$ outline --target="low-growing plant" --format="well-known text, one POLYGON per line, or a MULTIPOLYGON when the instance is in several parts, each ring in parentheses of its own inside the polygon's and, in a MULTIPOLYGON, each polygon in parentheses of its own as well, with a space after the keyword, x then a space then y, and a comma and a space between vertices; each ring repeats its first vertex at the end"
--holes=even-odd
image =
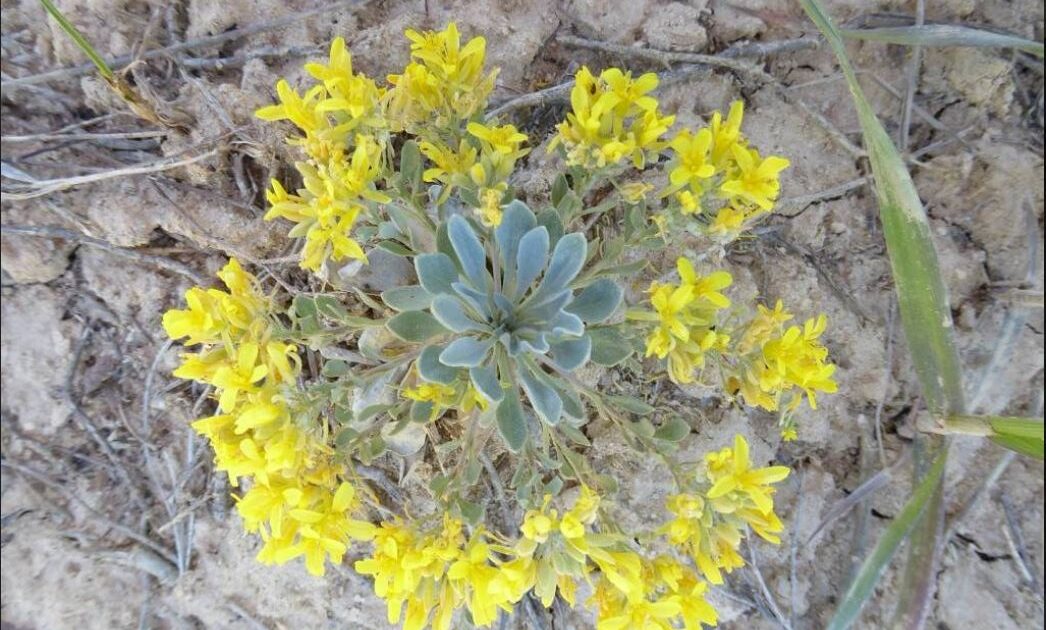
POLYGON ((256 112, 263 120, 292 122, 301 184, 292 192, 274 179, 267 218, 291 221, 290 237, 302 239, 301 267, 314 273, 326 288, 318 292, 270 292, 234 259, 218 274, 227 289, 190 288, 185 308, 164 315, 167 333, 193 348, 175 374, 214 387, 218 412, 193 424, 214 448, 216 467, 228 474, 246 530, 261 537, 260 562, 277 565, 302 556, 310 573, 321 575, 357 544, 355 570, 373 578, 375 593, 387 601, 389 621, 408 628, 486 626, 530 597, 549 608, 557 596, 574 606, 584 585, 601 629, 714 626, 717 614, 705 598, 706 586, 745 564, 739 547, 750 531, 775 544, 784 527, 774 511, 773 493, 789 468, 753 464, 744 435, 694 461, 679 457, 679 445, 695 428, 693 419, 600 379, 610 369, 643 387, 666 376, 674 383, 719 385, 723 399, 777 413, 784 440, 797 437, 801 405, 816 409, 816 392, 835 392, 834 369, 820 340, 827 324, 822 314, 797 325, 782 305, 733 304, 727 294, 733 277, 717 267, 726 246, 773 209, 787 159, 761 155, 742 135, 743 104, 734 103, 725 119, 716 111, 705 128, 673 130, 675 118, 658 110, 656 75, 582 69, 576 74, 569 111, 548 146, 560 166, 547 198, 523 199, 512 183, 529 138, 513 126, 484 118, 496 74, 484 70, 485 41, 477 37, 463 43, 453 23, 441 32, 410 32, 411 62, 384 87, 354 70, 343 39, 333 41, 328 63, 305 66, 318 83, 301 94, 283 80, 277 86, 279 102, 256 112), (616 426, 627 445, 663 464, 673 488, 659 525, 646 530, 627 529, 615 515, 616 479, 589 457, 591 422, 616 426), (334 288, 378 250, 410 260, 418 282, 389 288, 379 295, 334 288), (429 497, 399 489, 374 471, 399 466, 427 478, 429 497), (675 267, 652 271, 657 279, 632 299, 632 278, 670 253, 675 267))

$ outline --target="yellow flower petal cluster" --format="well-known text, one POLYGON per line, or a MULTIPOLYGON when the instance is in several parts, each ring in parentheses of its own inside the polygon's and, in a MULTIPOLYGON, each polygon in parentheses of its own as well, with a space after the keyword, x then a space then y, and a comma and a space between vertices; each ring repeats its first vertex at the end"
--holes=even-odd
POLYGON ((565 149, 567 164, 590 168, 600 168, 617 165, 628 160, 639 169, 656 160, 657 153, 666 145, 661 139, 674 122, 675 116, 662 116, 658 110, 658 101, 648 94, 658 86, 657 74, 649 73, 633 78, 630 72, 625 72, 617 68, 609 68, 596 76, 585 66, 577 72, 571 94, 571 109, 565 121, 558 125, 558 132, 549 147, 550 152, 560 145, 565 149))
POLYGON ((817 407, 816 392, 833 393, 837 391, 837 384, 833 377, 837 366, 828 361, 828 351, 819 340, 827 326, 827 319, 823 314, 805 321, 802 326, 786 326, 792 318, 779 300, 773 310, 759 304, 759 311, 746 328, 738 348, 738 368, 728 381, 728 389, 739 394, 747 404, 760 407, 769 411, 776 411, 782 408, 788 413, 794 411, 805 397, 813 410, 817 407))
POLYGON ((690 567, 667 555, 662 555, 651 560, 641 559, 641 577, 633 591, 623 591, 602 575, 596 582, 594 592, 589 602, 596 610, 597 630, 624 630, 634 628, 656 630, 668 630, 679 628, 686 630, 700 630, 704 625, 717 626, 718 614, 705 597, 707 585, 690 567))
POLYGON ((451 128, 483 111, 490 93, 493 89, 497 71, 484 74, 485 38, 475 36, 462 47, 460 34, 455 23, 450 23, 442 32, 420 32, 407 29, 406 36, 411 42, 411 61, 399 75, 389 75, 388 80, 392 87, 385 96, 387 120, 392 131, 406 131, 414 135, 422 135, 431 128, 451 128))
POLYGON ((669 143, 672 156, 669 175, 669 187, 663 195, 674 195, 680 212, 685 215, 693 215, 708 210, 711 218, 707 228, 709 233, 724 242, 734 239, 744 230, 753 218, 772 210, 779 193, 779 173, 789 166, 788 160, 774 156, 763 157, 749 146, 741 131, 743 116, 743 102, 737 101, 732 104, 726 121, 720 112, 714 112, 709 126, 699 130, 681 129, 669 143))
POLYGON ((360 503, 355 489, 344 477, 343 471, 321 435, 298 425, 291 414, 300 362, 295 347, 274 338, 271 301, 262 294, 255 278, 232 259, 218 274, 229 290, 191 288, 186 295, 187 309, 167 311, 162 322, 171 339, 185 338, 185 345, 202 347, 196 354, 186 354, 174 375, 214 386, 220 413, 193 422, 194 429, 208 438, 215 453, 216 470, 227 472, 232 486, 237 487, 246 480, 248 488, 236 502, 246 530, 260 535, 265 543, 258 555, 260 562, 280 564, 303 555, 309 572, 322 576, 327 559, 339 564, 351 540, 368 540, 372 526, 354 517, 360 503))
POLYGON ((449 410, 456 409, 462 414, 467 414, 475 409, 486 410, 489 406, 489 401, 477 391, 471 383, 463 383, 459 380, 452 385, 423 382, 411 387, 404 388, 401 393, 403 398, 418 402, 430 404, 429 421, 436 420, 449 410))
POLYGON ((274 178, 266 197, 271 207, 265 219, 285 218, 297 224, 289 235, 305 238, 306 244, 302 253, 301 266, 315 272, 320 270, 326 261, 367 260, 362 248, 350 235, 360 217, 380 204, 389 202, 390 198, 377 190, 377 181, 382 177, 385 146, 385 121, 380 106, 383 93, 370 78, 353 72, 351 57, 342 38, 336 38, 331 46, 328 64, 310 63, 305 68, 319 83, 301 96, 282 79, 277 85, 278 104, 260 108, 255 115, 266 121, 291 120, 305 135, 300 138, 293 138, 289 142, 302 147, 308 159, 295 164, 304 185, 292 195, 274 178))
POLYGON ((773 500, 774 484, 788 477, 789 469, 783 466, 753 468, 750 460, 748 444, 743 436, 736 435, 733 446, 705 456, 703 471, 695 481, 695 490, 671 496, 667 502, 667 508, 675 517, 660 529, 668 541, 691 557, 709 582, 720 585, 723 581, 722 574, 744 566, 744 561, 738 551, 747 526, 770 543, 779 544, 782 524, 774 512, 773 500))
POLYGON ((700 277, 689 260, 681 256, 677 261, 677 270, 680 277, 680 284, 654 282, 649 291, 653 312, 630 312, 630 318, 656 322, 646 341, 646 356, 667 359, 669 377, 675 383, 692 383, 696 372, 704 366, 706 353, 715 351, 722 352, 731 339, 716 326, 716 313, 730 306, 730 301, 720 291, 733 283, 730 273, 719 271, 700 277))

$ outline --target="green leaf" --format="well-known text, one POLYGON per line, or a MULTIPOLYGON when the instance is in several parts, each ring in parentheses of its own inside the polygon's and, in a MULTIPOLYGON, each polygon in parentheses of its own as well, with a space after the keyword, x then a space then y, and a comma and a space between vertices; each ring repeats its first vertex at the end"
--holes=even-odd
POLYGON ((634 397, 621 395, 611 395, 606 399, 614 405, 631 413, 641 416, 645 416, 654 412, 655 408, 648 404, 634 397))
POLYGON ((522 449, 527 437, 526 421, 520 400, 518 387, 514 385, 505 392, 505 397, 496 410, 496 420, 499 433, 510 450, 517 453, 522 449))
POLYGON ((927 216, 904 161, 866 99, 847 56, 841 36, 818 0, 800 0, 806 12, 822 32, 836 55, 851 92, 856 107, 873 173, 883 229, 899 301, 899 309, 913 363, 920 380, 927 406, 934 413, 962 413, 964 406, 959 357, 952 338, 953 327, 951 313, 927 216))
POLYGON ((333 296, 327 295, 321 295, 314 298, 314 304, 317 312, 321 315, 330 319, 342 321, 349 318, 348 312, 339 300, 333 296))
POLYGON ((875 586, 901 544, 916 524, 942 479, 947 450, 941 449, 933 464, 903 508, 876 543, 875 548, 865 560, 836 610, 836 612, 828 626, 828 630, 843 630, 850 627, 856 620, 862 607, 872 594, 875 586))
POLYGON ((397 314, 387 322, 387 328, 400 339, 410 342, 423 342, 435 336, 449 332, 429 313, 422 311, 408 311, 397 314))
POLYGON ((1012 36, 960 25, 927 24, 919 25, 865 29, 844 29, 839 32, 846 38, 902 45, 933 47, 953 47, 1015 48, 1041 58, 1045 55, 1043 43, 1012 36))
POLYGON ((592 339, 591 362, 608 367, 618 365, 629 357, 633 351, 630 343, 624 338, 619 330, 613 327, 593 327, 588 329, 587 334, 592 339))
POLYGON ((553 183, 551 190, 551 201, 554 206, 558 206, 560 201, 569 190, 569 186, 565 173, 559 173, 553 183))
POLYGON ((413 191, 417 191, 420 187, 422 179, 422 157, 418 146, 416 142, 412 140, 407 140, 400 149, 400 172, 405 178, 410 185, 413 191))
POLYGON ((433 296, 421 286, 415 285, 407 285, 409 286, 396 287, 383 292, 380 297, 384 303, 391 308, 398 311, 408 311, 423 310, 428 308, 432 302, 433 296))
POLYGON ((654 438, 670 442, 678 442, 684 439, 691 432, 691 427, 685 420, 675 415, 663 423, 655 432, 654 438))
POLYGON ((329 360, 324 363, 321 372, 324 377, 335 378, 347 375, 350 371, 348 362, 340 360, 329 360))
POLYGON ((1044 442, 1042 438, 1035 438, 1007 435, 999 435, 991 438, 997 444, 1020 454, 1040 460, 1044 460, 1044 442))
POLYGON ((485 510, 485 506, 458 498, 457 506, 461 516, 469 525, 476 526, 484 520, 485 510))
POLYGON ((392 240, 384 240, 378 242, 376 246, 392 254, 403 257, 410 257, 416 254, 415 252, 398 241, 392 240))
POLYGON ((612 315, 622 300, 623 292, 618 284, 607 278, 600 278, 584 288, 566 308, 566 310, 577 315, 587 323, 598 323, 604 321, 612 315))

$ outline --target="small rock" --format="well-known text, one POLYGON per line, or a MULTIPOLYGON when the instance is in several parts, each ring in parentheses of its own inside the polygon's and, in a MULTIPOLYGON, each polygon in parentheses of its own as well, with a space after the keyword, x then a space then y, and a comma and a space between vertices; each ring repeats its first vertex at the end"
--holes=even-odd
POLYGON ((678 2, 672 2, 658 9, 647 19, 643 26, 644 37, 651 47, 664 50, 696 52, 703 50, 707 43, 707 34, 704 27, 699 22, 702 13, 698 8, 678 2))

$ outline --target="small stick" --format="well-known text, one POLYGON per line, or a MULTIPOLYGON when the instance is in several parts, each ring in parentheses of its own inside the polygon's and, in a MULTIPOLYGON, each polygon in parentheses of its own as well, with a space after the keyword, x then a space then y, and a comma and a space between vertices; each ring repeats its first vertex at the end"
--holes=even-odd
POLYGON ((759 568, 755 547, 752 543, 750 537, 746 537, 746 542, 749 552, 749 565, 755 577, 761 592, 768 605, 773 616, 780 625, 787 630, 791 630, 791 626, 781 612, 763 577, 759 568))
MULTIPOLYGON (((912 110, 922 64, 922 46, 916 43, 911 50, 912 57, 906 75, 906 88, 904 98, 902 102, 902 114, 899 129, 899 150, 903 153, 908 149, 912 110)), ((916 0, 915 26, 919 27, 923 25, 925 18, 925 0, 916 0)))
MULTIPOLYGON (((336 2, 326 3, 313 9, 294 13, 278 19, 251 25, 216 35, 183 42, 157 49, 147 51, 136 57, 139 61, 172 55, 193 49, 216 46, 271 30, 282 28, 316 15, 325 14, 342 7, 363 4, 362 0, 340 0, 336 2)), ((32 85, 81 76, 96 71, 96 67, 92 62, 76 66, 61 68, 39 74, 1 81, 0 86, 5 89, 32 85)), ((106 60, 110 68, 124 66, 136 60, 135 54, 127 54, 106 60)))
POLYGON ((5 191, 5 195, 8 199, 17 200, 24 200, 38 197, 76 186, 115 178, 160 172, 196 163, 214 156, 219 152, 215 148, 204 153, 191 157, 173 160, 169 159, 163 159, 150 163, 85 175, 43 180, 35 180, 23 191, 5 191))

